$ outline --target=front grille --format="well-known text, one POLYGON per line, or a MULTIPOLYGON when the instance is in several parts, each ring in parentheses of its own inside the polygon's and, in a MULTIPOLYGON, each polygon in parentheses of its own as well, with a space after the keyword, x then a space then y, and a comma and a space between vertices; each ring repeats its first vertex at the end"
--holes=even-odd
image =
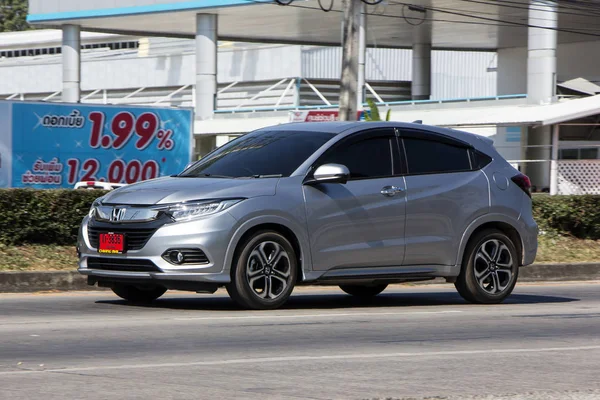
POLYGON ((89 227, 88 225, 88 234, 90 243, 93 248, 98 248, 100 233, 108 233, 106 232, 120 233, 125 235, 125 242, 128 250, 138 250, 144 247, 144 246, 157 229, 131 229, 119 227, 120 228, 107 228, 89 227))
POLYGON ((93 269, 132 272, 162 272, 152 261, 144 259, 109 258, 97 257, 88 257, 87 262, 88 268, 93 269))

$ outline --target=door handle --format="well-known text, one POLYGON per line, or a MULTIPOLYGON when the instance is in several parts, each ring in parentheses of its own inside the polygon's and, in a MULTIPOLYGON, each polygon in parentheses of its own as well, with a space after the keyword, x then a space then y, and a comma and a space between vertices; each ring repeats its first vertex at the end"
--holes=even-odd
POLYGON ((391 197, 403 191, 402 189, 394 186, 386 186, 381 189, 381 194, 385 196, 391 197))

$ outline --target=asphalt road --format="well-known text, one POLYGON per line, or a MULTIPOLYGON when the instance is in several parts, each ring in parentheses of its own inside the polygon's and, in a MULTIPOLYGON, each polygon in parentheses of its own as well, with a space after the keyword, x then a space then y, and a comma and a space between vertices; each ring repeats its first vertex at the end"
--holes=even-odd
POLYGON ((210 296, 171 292, 150 307, 127 305, 108 292, 0 295, 0 399, 222 399, 239 398, 276 399, 402 399, 406 398, 501 399, 600 399, 600 283, 520 285, 505 304, 493 306, 467 305, 449 285, 410 287, 394 286, 370 303, 361 303, 335 289, 309 288, 298 290, 285 309, 265 312, 238 311, 224 294, 210 296))

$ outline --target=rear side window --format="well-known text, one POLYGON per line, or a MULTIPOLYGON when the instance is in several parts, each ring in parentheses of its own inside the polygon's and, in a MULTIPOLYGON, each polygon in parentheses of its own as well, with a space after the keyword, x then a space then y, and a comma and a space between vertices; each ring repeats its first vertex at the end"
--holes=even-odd
POLYGON ((488 165, 492 160, 492 158, 486 154, 476 150, 472 150, 473 169, 481 169, 488 165))
POLYGON ((387 137, 375 137, 355 142, 347 145, 343 145, 333 150, 330 154, 326 155, 320 164, 335 163, 345 165, 349 170, 351 175, 350 179, 360 179, 382 177, 392 175, 392 154, 391 139, 387 137))
POLYGON ((469 152, 467 148, 452 145, 431 140, 418 139, 414 138, 403 139, 407 161, 409 174, 447 173, 472 170, 469 156, 469 152))

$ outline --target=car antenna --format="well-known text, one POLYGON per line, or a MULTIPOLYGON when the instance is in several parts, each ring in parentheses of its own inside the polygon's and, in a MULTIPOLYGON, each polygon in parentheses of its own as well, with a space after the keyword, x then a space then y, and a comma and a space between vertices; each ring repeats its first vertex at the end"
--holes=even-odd
POLYGON ((421 120, 416 120, 414 121, 413 122, 413 123, 417 124, 421 124, 424 122, 421 120))

